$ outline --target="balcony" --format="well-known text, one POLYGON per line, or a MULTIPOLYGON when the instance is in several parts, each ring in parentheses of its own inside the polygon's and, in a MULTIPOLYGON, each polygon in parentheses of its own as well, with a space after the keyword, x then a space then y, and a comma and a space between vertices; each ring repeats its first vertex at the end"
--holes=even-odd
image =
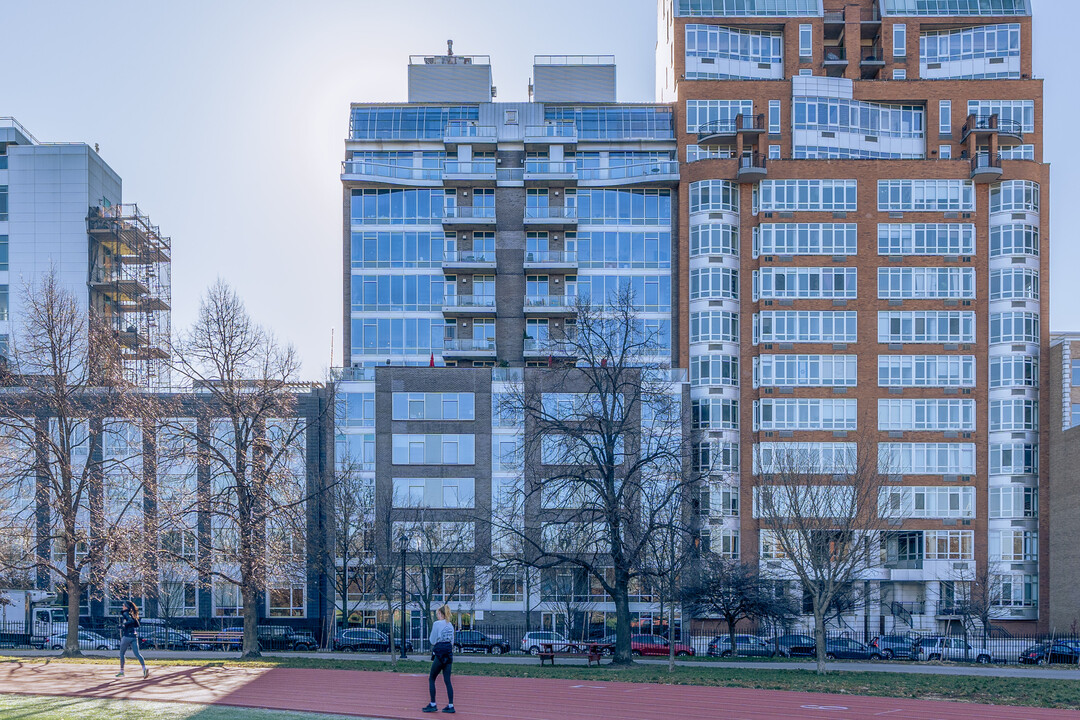
POLYGON ((526 146, 575 145, 578 141, 578 131, 575 121, 556 121, 537 126, 527 126, 524 135, 524 142, 526 146))
POLYGON ((455 186, 460 185, 468 187, 477 186, 494 186, 497 180, 496 164, 494 160, 452 161, 444 161, 442 177, 445 186, 455 186))
POLYGON ((873 46, 863 46, 860 50, 860 61, 861 75, 862 79, 876 79, 885 65, 884 51, 882 47, 877 45, 873 46))
POLYGON ((827 75, 831 77, 842 77, 849 63, 845 47, 841 46, 824 48, 824 59, 823 64, 827 75))
POLYGON ((736 180, 740 183, 752 183, 757 182, 767 177, 767 160, 766 156, 759 152, 755 152, 737 158, 737 167, 736 180))
POLYGON ((443 297, 443 313, 449 315, 488 316, 494 316, 496 312, 496 300, 494 295, 448 295, 443 297))
POLYGON ((564 186, 577 184, 577 170, 575 161, 555 161, 526 159, 524 168, 523 179, 526 185, 539 183, 545 186, 564 186))
POLYGON ((824 33, 824 37, 828 40, 836 40, 843 36, 845 25, 845 15, 843 11, 827 11, 823 13, 824 33))
POLYGON ((678 184, 680 177, 679 163, 675 161, 656 161, 645 163, 605 168, 591 168, 578 170, 578 186, 585 187, 628 185, 661 185, 666 186, 678 184))
POLYGON ((342 163, 341 180, 347 182, 360 182, 397 185, 437 187, 442 185, 442 170, 435 168, 420 168, 378 163, 362 160, 347 160, 342 163))
POLYGON ((488 272, 494 272, 496 268, 496 250, 464 250, 462 251, 448 251, 443 253, 442 266, 444 271, 453 272, 467 271, 488 272))
POLYGON ((548 316, 555 315, 571 315, 577 313, 577 295, 538 295, 534 296, 525 296, 524 301, 524 314, 535 314, 548 316))
POLYGON ((578 268, 577 252, 547 251, 526 251, 523 262, 523 270, 574 270, 578 268))
POLYGON ((443 142, 450 148, 454 148, 458 145, 497 145, 498 135, 496 127, 479 125, 472 121, 453 121, 447 124, 443 134, 443 142))
POLYGON ((971 164, 970 179, 976 183, 981 184, 995 182, 1001 179, 1003 171, 1000 155, 991 155, 987 153, 977 153, 971 160, 971 164))
POLYGON ((577 218, 576 207, 554 206, 544 207, 525 207, 524 225, 530 228, 541 228, 556 229, 577 225, 577 218))
POLYGON ((548 338, 539 339, 525 338, 523 348, 523 355, 531 358, 542 357, 565 358, 575 357, 578 349, 571 343, 565 340, 559 340, 548 338))
POLYGON ((1019 121, 1011 120, 1001 120, 997 114, 987 115, 972 115, 968 116, 961 133, 961 143, 965 142, 970 134, 974 133, 977 138, 985 138, 991 135, 998 135, 999 144, 1023 143, 1023 127, 1019 121))
POLYGON ((873 39, 881 34, 882 18, 879 8, 875 2, 873 7, 868 10, 864 9, 858 10, 853 9, 853 12, 860 12, 860 17, 861 37, 864 39, 873 39))
POLYGON ((481 359, 494 358, 496 354, 496 342, 491 338, 443 339, 442 356, 446 359, 481 359))
POLYGON ((453 206, 445 209, 444 216, 442 221, 444 226, 452 229, 479 228, 487 228, 494 227, 496 220, 496 211, 494 207, 453 206))
POLYGON ((514 186, 519 187, 523 186, 524 182, 524 169, 520 167, 515 168, 497 168, 497 185, 510 187, 514 186))

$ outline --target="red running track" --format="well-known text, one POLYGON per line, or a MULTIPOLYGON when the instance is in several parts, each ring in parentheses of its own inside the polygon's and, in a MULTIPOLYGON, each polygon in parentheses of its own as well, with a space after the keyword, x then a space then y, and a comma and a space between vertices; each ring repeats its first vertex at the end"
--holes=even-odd
MULTIPOLYGON (((454 678, 458 715, 464 720, 673 720, 677 718, 721 718, 725 720, 773 720, 796 717, 805 720, 873 718, 913 720, 1078 720, 1079 711, 980 705, 953 702, 712 687, 567 680, 462 676, 454 678)), ((41 664, 8 663, 0 667, 0 693, 204 703, 285 710, 299 710, 398 720, 446 717, 419 712, 427 699, 427 677, 386 672, 307 669, 271 669, 154 667, 148 680, 141 679, 137 670, 125 678, 113 678, 116 667, 59 663, 41 664)), ((440 704, 445 704, 444 687, 439 683, 440 704)))

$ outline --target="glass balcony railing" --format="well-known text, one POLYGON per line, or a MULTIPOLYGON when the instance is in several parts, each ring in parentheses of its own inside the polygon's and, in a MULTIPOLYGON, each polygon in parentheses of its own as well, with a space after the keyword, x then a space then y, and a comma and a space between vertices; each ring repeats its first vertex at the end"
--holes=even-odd
POLYGON ((475 352, 494 353, 496 349, 495 339, 483 338, 476 339, 470 338, 468 339, 444 339, 443 344, 443 354, 459 352, 475 352))
POLYGON ((545 264, 577 264, 577 253, 568 251, 526 251, 524 259, 524 263, 545 264))
POLYGON ((443 171, 445 175, 496 175, 496 164, 494 160, 475 160, 473 161, 445 161, 443 167, 443 171))
POLYGON ((525 175, 575 175, 577 171, 576 163, 571 161, 526 160, 524 169, 525 175))
POLYGON ((534 126, 527 126, 525 133, 526 138, 572 139, 577 137, 578 133, 576 124, 573 122, 552 122, 544 125, 534 126))
POLYGON ((536 295, 534 296, 526 296, 524 302, 526 308, 572 308, 576 306, 577 301, 577 297, 573 295, 568 296, 564 295, 536 295))
POLYGON ((444 219, 487 219, 494 220, 496 216, 496 211, 494 207, 453 206, 445 209, 444 219))
POLYGON ((569 219, 573 220, 577 218, 576 207, 552 206, 547 207, 526 207, 525 212, 525 219, 530 220, 553 219, 569 219))
POLYGON ((396 179, 412 181, 440 181, 442 176, 442 170, 437 168, 420 168, 378 163, 362 160, 352 160, 342 162, 342 174, 375 178, 396 179))
POLYGON ((496 263, 496 251, 492 250, 462 250, 460 251, 445 251, 443 255, 443 263, 496 263))
POLYGON ((473 308, 494 308, 496 304, 496 300, 494 295, 449 295, 443 297, 443 306, 450 308, 460 308, 464 309, 473 308))
POLYGON ((538 353, 552 355, 570 355, 575 353, 575 346, 571 343, 565 340, 557 340, 549 338, 536 339, 534 338, 525 338, 523 348, 526 353, 538 353))
POLYGON ((505 368, 492 368, 492 378, 493 382, 521 382, 524 378, 524 368, 516 367, 509 367, 505 368))
POLYGON ((605 168, 583 168, 578 171, 578 178, 582 181, 596 180, 600 181, 643 178, 658 176, 679 176, 679 165, 677 161, 657 161, 647 163, 605 168))
POLYGON ((444 140, 472 139, 476 139, 488 141, 493 141, 497 139, 497 128, 493 126, 483 126, 471 121, 453 121, 448 123, 444 131, 444 140))

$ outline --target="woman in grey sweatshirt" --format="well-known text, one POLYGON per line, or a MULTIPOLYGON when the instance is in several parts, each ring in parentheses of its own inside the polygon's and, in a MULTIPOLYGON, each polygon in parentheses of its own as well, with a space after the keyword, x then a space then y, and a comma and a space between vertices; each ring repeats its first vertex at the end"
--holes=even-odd
POLYGON ((443 709, 443 713, 455 713, 453 701, 453 690, 451 678, 455 629, 450 620, 451 612, 448 606, 444 605, 436 611, 437 621, 433 624, 429 640, 432 646, 432 663, 429 675, 429 684, 430 704, 422 708, 423 712, 434 712, 438 710, 436 702, 436 678, 442 673, 448 696, 448 705, 443 709))

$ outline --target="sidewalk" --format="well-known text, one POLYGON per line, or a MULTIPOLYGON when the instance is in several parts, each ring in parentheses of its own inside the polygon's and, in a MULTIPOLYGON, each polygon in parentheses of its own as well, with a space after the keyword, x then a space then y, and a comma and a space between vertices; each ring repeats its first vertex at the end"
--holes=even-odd
MULTIPOLYGON (((467 720, 669 720, 673 718, 723 718, 727 720, 776 720, 797 717, 801 720, 829 720, 895 716, 907 720, 1076 720, 1080 713, 1064 710, 989 706, 948 702, 742 689, 570 680, 455 676, 457 713, 467 720)), ((0 693, 188 702, 344 714, 391 720, 419 720, 426 717, 420 710, 427 700, 427 675, 337 670, 154 667, 147 681, 137 677, 114 678, 115 667, 53 662, 47 665, 0 664, 0 693)), ((440 702, 445 702, 444 688, 439 682, 440 702)))

